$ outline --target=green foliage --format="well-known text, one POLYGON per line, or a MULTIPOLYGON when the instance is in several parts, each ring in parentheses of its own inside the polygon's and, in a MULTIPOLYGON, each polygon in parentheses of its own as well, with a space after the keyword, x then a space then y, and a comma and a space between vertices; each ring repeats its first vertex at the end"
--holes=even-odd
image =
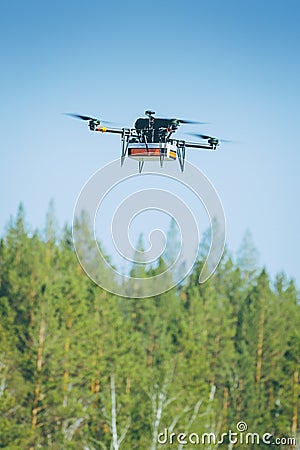
MULTIPOLYGON (((136 300, 116 297, 93 284, 80 267, 73 249, 70 231, 66 226, 59 239, 52 206, 48 214, 46 231, 42 236, 29 230, 25 223, 24 210, 22 205, 15 220, 11 222, 0 244, 0 448, 12 450, 21 448, 78 449, 92 450, 116 448, 116 439, 123 437, 118 448, 126 450, 157 449, 157 434, 167 428, 173 432, 218 433, 234 430, 239 419, 246 421, 250 431, 269 432, 277 436, 293 436, 299 429, 300 314, 298 293, 293 282, 280 273, 273 284, 265 270, 259 271, 246 248, 237 265, 226 251, 214 276, 202 286, 197 283, 203 261, 199 261, 185 284, 156 297, 136 300)), ((153 276, 164 271, 168 262, 160 259, 156 267, 136 266, 131 273, 136 277, 153 276)), ((77 233, 82 233, 82 244, 89 250, 89 237, 84 216, 77 224, 77 233)), ((138 289, 132 280, 126 287, 128 293, 138 289)), ((174 223, 169 233, 175 241, 174 223)), ((144 249, 141 237, 137 249, 144 249)), ((175 444, 164 448, 176 448, 175 444)))

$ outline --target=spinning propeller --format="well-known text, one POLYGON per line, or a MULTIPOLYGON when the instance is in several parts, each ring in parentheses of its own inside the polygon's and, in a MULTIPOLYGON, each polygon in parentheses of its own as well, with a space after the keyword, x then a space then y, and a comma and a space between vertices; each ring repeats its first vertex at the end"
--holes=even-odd
MULTIPOLYGON (((179 125, 180 124, 206 124, 206 122, 195 121, 191 120, 184 119, 172 118, 159 117, 159 119, 164 120, 171 122, 173 122, 179 125)), ((154 119, 152 116, 157 113, 153 112, 155 111, 148 110, 146 112, 145 110, 145 115, 146 115, 150 118, 154 119)))
POLYGON ((222 142, 226 143, 232 142, 231 140, 227 140, 221 139, 207 135, 195 133, 189 133, 189 135, 194 136, 201 139, 206 140, 208 140, 209 144, 211 142, 213 143, 218 142, 222 142))
POLYGON ((175 121, 180 124, 204 124, 207 122, 194 121, 192 120, 180 119, 174 118, 176 119, 169 119, 175 121))
POLYGON ((64 113, 64 114, 69 116, 72 117, 85 121, 90 121, 96 124, 100 124, 100 122, 106 124, 114 124, 114 122, 111 122, 98 119, 88 116, 71 113, 64 113))

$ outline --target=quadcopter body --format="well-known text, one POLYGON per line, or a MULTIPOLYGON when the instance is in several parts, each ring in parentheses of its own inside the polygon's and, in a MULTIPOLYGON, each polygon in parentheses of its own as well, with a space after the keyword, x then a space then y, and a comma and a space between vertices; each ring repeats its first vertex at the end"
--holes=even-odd
POLYGON ((145 113, 146 117, 137 119, 133 128, 117 128, 101 125, 108 123, 88 116, 73 114, 67 114, 88 122, 89 130, 96 132, 118 134, 121 138, 121 165, 123 165, 125 158, 128 157, 137 160, 139 165, 139 172, 141 172, 145 161, 154 160, 158 160, 162 166, 165 161, 173 161, 178 159, 181 170, 183 171, 184 167, 186 148, 202 149, 209 150, 215 150, 219 144, 220 140, 210 136, 199 134, 194 134, 204 142, 188 142, 184 140, 175 139, 173 135, 181 124, 191 124, 202 123, 180 119, 155 118, 155 111, 146 110, 145 113))

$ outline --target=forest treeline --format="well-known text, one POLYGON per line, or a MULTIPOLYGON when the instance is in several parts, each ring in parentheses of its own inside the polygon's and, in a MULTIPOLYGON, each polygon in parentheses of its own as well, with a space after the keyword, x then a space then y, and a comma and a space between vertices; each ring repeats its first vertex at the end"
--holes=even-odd
MULTIPOLYGON (((251 261, 251 249, 246 245, 235 260, 227 250, 214 276, 201 286, 197 283, 202 261, 197 262, 189 279, 179 287, 154 298, 136 300, 114 296, 98 287, 86 276, 77 260, 73 247, 70 229, 66 226, 58 239, 52 218, 48 216, 46 232, 30 232, 25 224, 24 211, 21 206, 16 218, 11 221, 0 243, 0 448, 12 450, 28 449, 87 450, 142 450, 199 448, 210 449, 271 448, 265 443, 232 444, 225 438, 223 443, 184 444, 179 442, 160 444, 157 439, 161 432, 193 434, 214 433, 218 436, 230 429, 236 432, 237 422, 247 422, 248 432, 268 433, 283 440, 275 448, 300 448, 287 439, 299 435, 300 314, 299 295, 293 281, 281 273, 271 280, 266 269, 259 269, 251 261)), ((161 259, 159 267, 150 269, 153 274, 165 264, 161 259)))

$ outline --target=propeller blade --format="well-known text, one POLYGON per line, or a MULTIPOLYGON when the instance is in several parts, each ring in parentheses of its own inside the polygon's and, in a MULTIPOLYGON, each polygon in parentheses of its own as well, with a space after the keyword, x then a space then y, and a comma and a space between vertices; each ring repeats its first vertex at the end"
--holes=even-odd
POLYGON ((212 137, 207 135, 194 133, 193 136, 206 140, 214 138, 212 137))
POLYGON ((196 121, 187 119, 175 118, 174 117, 168 118, 164 117, 164 114, 163 117, 158 117, 166 120, 167 120, 171 122, 173 121, 178 123, 179 124, 199 124, 199 125, 203 124, 207 124, 207 122, 196 121))
POLYGON ((66 115, 86 121, 93 120, 98 120, 91 117, 77 114, 69 113, 63 113, 66 115))
POLYGON ((190 135, 201 139, 208 140, 217 140, 217 141, 226 143, 232 142, 231 140, 227 140, 221 139, 211 136, 202 134, 194 133, 189 133, 190 135))
POLYGON ((177 120, 179 123, 184 124, 207 124, 207 122, 203 122, 190 120, 182 119, 174 119, 177 120))
POLYGON ((111 125, 118 125, 114 122, 106 121, 98 119, 88 116, 76 114, 70 113, 64 113, 64 114, 69 116, 72 117, 85 121, 95 121, 100 122, 104 124, 111 125))

